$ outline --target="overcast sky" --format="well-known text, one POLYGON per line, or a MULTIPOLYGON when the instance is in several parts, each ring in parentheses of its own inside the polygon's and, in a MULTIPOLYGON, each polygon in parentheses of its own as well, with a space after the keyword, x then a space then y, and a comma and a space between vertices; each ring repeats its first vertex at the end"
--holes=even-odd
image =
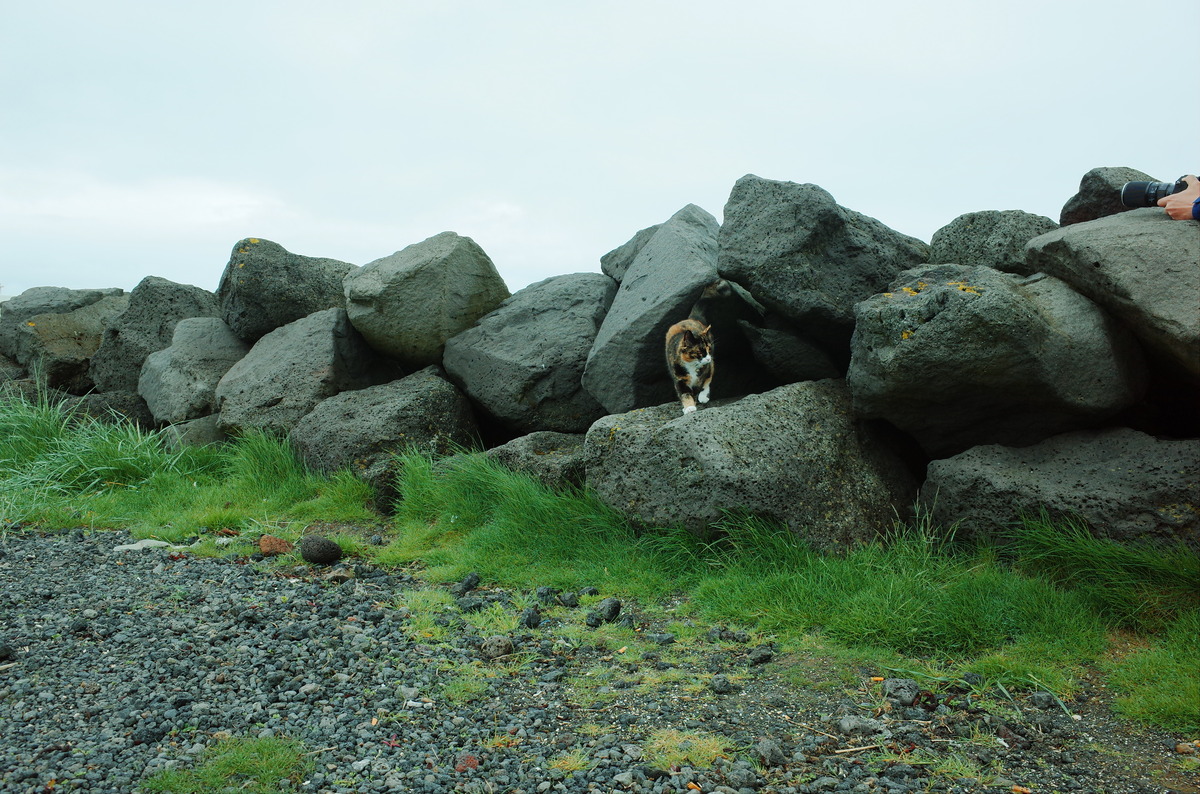
POLYGON ((364 264, 445 230, 472 237, 488 252, 512 291, 549 276, 598 269, 601 255, 692 202, 718 217, 735 181, 744 174, 821 185, 842 204, 923 240, 966 211, 1019 209, 1056 218, 1085 172, 1097 166, 1132 166, 1165 181, 1200 169, 1200 117, 1194 41, 1200 29, 1200 4, 1192 0, 1048 0, 975 2, 754 2, 632 2, 278 1, 0 0, 0 292, 11 296, 33 286, 132 288, 149 274, 215 290, 234 243, 247 236, 270 239, 297 253, 364 264))

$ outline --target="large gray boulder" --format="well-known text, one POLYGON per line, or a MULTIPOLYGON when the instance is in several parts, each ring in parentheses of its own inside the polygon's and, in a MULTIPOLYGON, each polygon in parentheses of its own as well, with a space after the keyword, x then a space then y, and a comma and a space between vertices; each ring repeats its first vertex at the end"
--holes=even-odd
MULTIPOLYGON (((89 362, 100 346, 104 331, 108 324, 128 306, 129 296, 118 290, 70 311, 25 315, 16 326, 12 335, 13 358, 50 387, 80 395, 95 389, 89 371, 89 362)), ((6 303, 14 303, 23 296, 19 296, 6 303)))
POLYGON ((431 366, 398 380, 336 395, 323 401, 296 423, 289 436, 292 445, 306 465, 323 473, 347 468, 376 488, 376 500, 385 506, 395 497, 395 455, 410 448, 441 456, 476 441, 476 428, 468 399, 442 375, 440 368, 431 366))
POLYGON ((263 337, 222 377, 215 390, 216 407, 219 412, 219 430, 233 435, 253 428, 283 435, 322 401, 343 391, 363 388, 394 379, 399 373, 393 364, 383 359, 369 347, 351 325, 344 309, 327 309, 279 328, 263 337))
POLYGON ((238 337, 251 343, 279 327, 328 308, 344 308, 343 279, 356 266, 338 260, 305 256, 289 252, 279 244, 259 238, 246 238, 236 244, 220 280, 217 292, 222 318, 238 337))
POLYGON ((1081 179, 1078 193, 1066 202, 1061 211, 1059 223, 1063 226, 1089 221, 1124 212, 1128 210, 1120 201, 1121 188, 1129 181, 1159 181, 1139 170, 1127 167, 1100 167, 1088 171, 1081 179))
POLYGON ((638 231, 629 241, 600 257, 601 272, 618 282, 622 281, 626 272, 636 259, 641 250, 657 232, 662 224, 657 224, 638 231))
POLYGON ((584 444, 585 437, 584 433, 565 433, 550 431, 537 431, 484 451, 486 456, 514 471, 532 476, 548 487, 555 488, 582 487, 585 481, 584 444))
POLYGON ((858 304, 848 381, 856 409, 865 417, 883 418, 913 436, 932 457, 951 455, 978 444, 1001 443, 1019 447, 1062 432, 1095 426, 1137 401, 1145 390, 1145 376, 1140 351, 1129 333, 1095 305, 1060 280, 1041 274, 1024 278, 982 266, 934 265, 905 272, 884 292, 858 304))
POLYGON ((22 327, 35 316, 49 314, 66 314, 95 303, 107 297, 123 295, 124 291, 118 288, 92 289, 77 290, 59 287, 34 287, 0 304, 0 354, 16 360, 18 339, 22 327))
POLYGON ((964 535, 994 536, 1025 516, 1036 518, 1044 511, 1052 520, 1081 519, 1098 535, 1120 541, 1181 541, 1200 553, 1200 442, 1193 440, 1161 440, 1126 427, 1096 431, 1082 431, 1059 435, 1032 446, 1017 449, 996 445, 979 446, 955 456, 930 463, 920 499, 935 522, 947 526, 957 523, 964 535))
POLYGON ((371 346, 412 368, 440 364, 446 341, 470 327, 480 318, 497 308, 510 294, 490 258, 471 238, 444 232, 366 265, 344 279, 344 291, 349 319, 371 346))
MULTIPOLYGON (((711 214, 694 205, 687 205, 665 222, 642 247, 624 277, 587 358, 583 379, 584 388, 611 414, 672 399, 674 392, 669 380, 664 355, 666 330, 673 324, 687 317, 706 286, 716 280, 716 243, 719 224, 711 214)), ((720 339, 715 344, 720 351, 720 339)))
POLYGON ((1029 241, 1026 254, 1028 266, 1060 278, 1104 308, 1132 330, 1145 347, 1195 378, 1200 379, 1200 226, 1200 222, 1171 220, 1160 208, 1146 208, 1062 228, 1029 241))
POLYGON ((599 273, 583 273, 550 278, 519 291, 469 329, 447 340, 443 361, 446 372, 489 416, 502 424, 507 430, 523 434, 541 430, 581 434, 606 411, 583 387, 581 380, 588 354, 617 288, 613 279, 599 273))
POLYGON ((818 548, 831 549, 873 539, 899 516, 907 515, 918 491, 906 468, 853 416, 849 395, 842 380, 796 383, 684 415, 673 403, 605 417, 594 424, 585 437, 586 483, 605 503, 644 525, 679 526, 703 534, 728 511, 751 513, 783 524, 818 548))
POLYGON ((875 219, 839 206, 829 193, 816 185, 767 180, 750 174, 737 181, 727 202, 719 238, 718 266, 721 276, 745 287, 763 304, 776 311, 822 343, 844 348, 854 326, 854 304, 882 290, 899 272, 927 262, 930 247, 922 241, 895 232, 875 219))
POLYGON ((178 283, 158 277, 151 276, 142 280, 130 293, 127 308, 110 322, 104 332, 100 345, 90 360, 90 375, 98 391, 137 391, 140 370, 147 356, 170 345, 176 324, 182 319, 192 317, 218 317, 219 309, 215 295, 198 287, 178 283))
POLYGON ((982 211, 965 214, 935 232, 932 238, 929 261, 934 264, 947 263, 971 266, 988 266, 1007 272, 1029 275, 1033 272, 1026 268, 1025 245, 1033 238, 1059 228, 1058 224, 1049 218, 1017 210, 1003 211, 982 211))
POLYGON ((233 365, 249 352, 250 346, 237 337, 222 320, 216 317, 197 317, 182 319, 176 324, 170 346, 150 354, 141 368, 137 390, 145 400, 156 420, 165 423, 180 423, 211 414, 216 410, 215 387, 233 365))

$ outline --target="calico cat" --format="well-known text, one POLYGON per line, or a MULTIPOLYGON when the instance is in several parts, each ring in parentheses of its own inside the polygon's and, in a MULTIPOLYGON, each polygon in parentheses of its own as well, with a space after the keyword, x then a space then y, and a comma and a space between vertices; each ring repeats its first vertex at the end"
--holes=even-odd
POLYGON ((669 371, 684 414, 692 413, 697 410, 697 402, 706 404, 709 400, 710 388, 714 370, 713 350, 714 346, 710 327, 690 318, 672 325, 666 333, 666 358, 669 371))

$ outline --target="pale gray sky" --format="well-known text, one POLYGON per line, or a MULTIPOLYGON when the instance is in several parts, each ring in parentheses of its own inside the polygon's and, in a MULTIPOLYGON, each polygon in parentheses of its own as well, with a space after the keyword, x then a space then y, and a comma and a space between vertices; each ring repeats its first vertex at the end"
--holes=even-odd
POLYGON ((273 240, 294 252, 363 264, 447 229, 472 237, 489 253, 512 291, 551 275, 598 270, 599 256, 692 202, 720 217, 731 187, 745 174, 822 185, 842 204, 923 240, 966 211, 1020 209, 1056 218, 1086 170, 1099 166, 1133 166, 1166 181, 1200 168, 1200 120, 1194 39, 1200 28, 1200 2, 1104 0, 756 2, 637 2, 275 1, 0 0, 0 284, 9 296, 33 286, 131 287, 150 274, 214 290, 234 243, 248 235, 273 240))

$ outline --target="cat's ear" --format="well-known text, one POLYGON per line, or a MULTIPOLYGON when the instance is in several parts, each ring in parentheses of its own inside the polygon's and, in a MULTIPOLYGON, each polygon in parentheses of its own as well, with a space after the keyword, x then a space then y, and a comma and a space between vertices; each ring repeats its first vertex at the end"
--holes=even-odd
POLYGON ((706 336, 710 334, 711 330, 711 324, 703 328, 702 333, 702 334, 706 336))

